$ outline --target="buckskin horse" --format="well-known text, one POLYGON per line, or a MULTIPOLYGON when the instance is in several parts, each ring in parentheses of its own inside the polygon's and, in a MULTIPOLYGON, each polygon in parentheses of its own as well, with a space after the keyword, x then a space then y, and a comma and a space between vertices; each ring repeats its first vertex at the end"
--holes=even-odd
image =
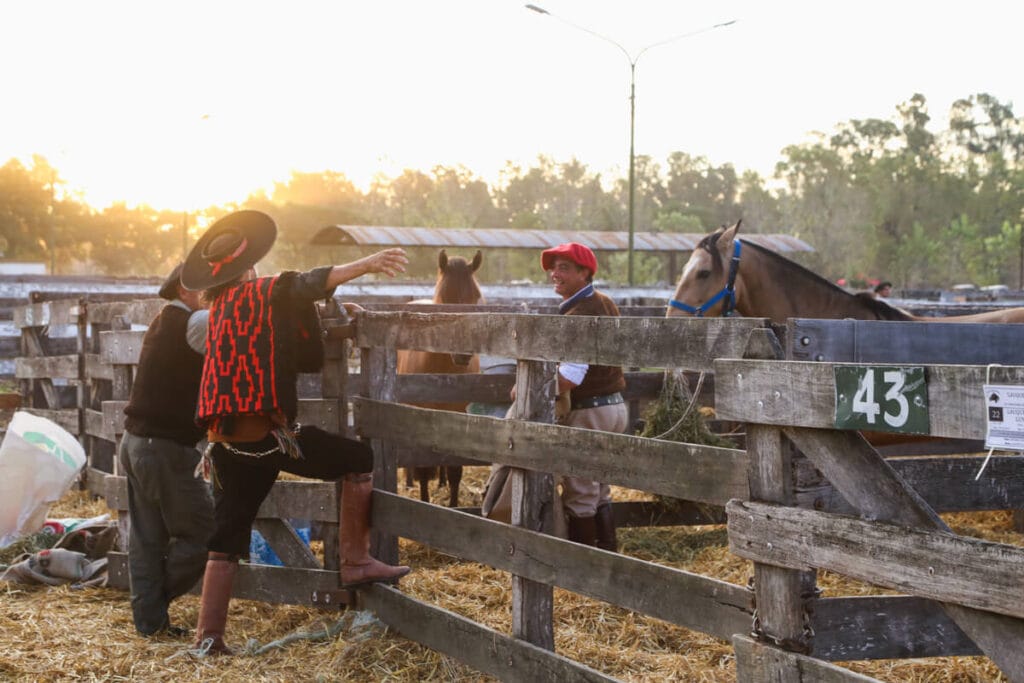
MULTIPOLYGON (((458 257, 449 258, 443 248, 438 255, 438 275, 432 300, 418 300, 409 303, 442 304, 476 304, 485 303, 475 275, 482 262, 482 252, 478 250, 471 261, 458 257)), ((399 350, 397 354, 397 374, 459 374, 479 372, 479 357, 475 355, 464 355, 411 350, 399 350)), ((449 507, 456 507, 462 474, 462 466, 446 466, 442 469, 449 488, 449 507)), ((434 467, 415 467, 413 473, 418 482, 421 501, 429 501, 428 483, 439 471, 434 467)), ((413 404, 420 407, 459 412, 464 412, 469 402, 429 402, 413 404)))
POLYGON ((734 226, 717 230, 705 236, 697 246, 684 267, 675 293, 669 304, 666 316, 718 316, 735 314, 746 317, 768 318, 777 323, 785 323, 787 318, 844 319, 978 323, 1024 323, 1024 308, 1009 308, 968 315, 941 317, 916 316, 893 306, 867 293, 850 293, 804 267, 768 249, 736 237, 740 225, 738 221, 734 226))

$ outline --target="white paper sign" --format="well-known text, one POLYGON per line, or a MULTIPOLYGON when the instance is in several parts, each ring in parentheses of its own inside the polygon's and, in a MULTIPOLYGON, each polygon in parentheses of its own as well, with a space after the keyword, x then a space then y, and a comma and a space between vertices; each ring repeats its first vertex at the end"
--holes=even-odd
POLYGON ((987 415, 986 419, 987 425, 985 445, 988 449, 1024 450, 1024 386, 1014 385, 991 385, 985 384, 984 389, 987 415))

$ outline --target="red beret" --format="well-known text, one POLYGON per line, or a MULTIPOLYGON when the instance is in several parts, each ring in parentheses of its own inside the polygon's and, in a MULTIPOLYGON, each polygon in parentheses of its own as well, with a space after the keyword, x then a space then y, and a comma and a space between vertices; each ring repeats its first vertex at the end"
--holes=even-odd
POLYGON ((594 252, 589 248, 579 243, 569 242, 543 251, 541 257, 542 267, 545 271, 552 270, 555 257, 561 256, 570 260, 580 266, 590 270, 593 277, 597 271, 597 261, 594 252))

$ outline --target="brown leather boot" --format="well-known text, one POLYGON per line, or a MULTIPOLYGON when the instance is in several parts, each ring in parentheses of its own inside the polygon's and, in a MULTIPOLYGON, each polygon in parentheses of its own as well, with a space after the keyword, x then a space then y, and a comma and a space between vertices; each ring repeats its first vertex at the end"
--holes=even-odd
POLYGON ((370 516, 372 489, 372 474, 347 474, 343 481, 339 526, 339 545, 341 558, 340 577, 340 587, 347 588, 379 581, 391 581, 407 574, 411 569, 407 566, 392 566, 371 557, 369 553, 370 541, 370 516))
POLYGON ((613 552, 617 552, 617 542, 616 529, 612 506, 609 501, 598 506, 596 514, 596 531, 597 539, 596 544, 599 548, 613 552))
POLYGON ((597 529, 595 516, 583 517, 578 517, 570 513, 567 515, 568 521, 568 536, 570 541, 590 546, 596 546, 597 542, 597 529))
POLYGON ((203 581, 200 610, 196 632, 196 637, 193 647, 197 649, 206 648, 206 653, 212 655, 229 655, 234 654, 223 641, 233 580, 238 568, 237 560, 229 559, 228 554, 209 552, 203 581), (210 641, 208 647, 205 641, 210 641))

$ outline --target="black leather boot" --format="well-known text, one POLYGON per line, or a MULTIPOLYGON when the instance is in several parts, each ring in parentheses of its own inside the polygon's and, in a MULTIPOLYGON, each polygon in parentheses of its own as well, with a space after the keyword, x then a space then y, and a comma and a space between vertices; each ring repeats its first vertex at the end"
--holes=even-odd
POLYGON ((618 552, 615 521, 611 503, 607 502, 600 505, 597 509, 595 517, 596 521, 596 533, 597 539, 596 544, 599 548, 613 552, 618 552))
POLYGON ((593 546, 597 546, 597 529, 595 516, 583 517, 578 517, 570 513, 567 515, 568 521, 568 532, 569 540, 585 545, 593 546))

